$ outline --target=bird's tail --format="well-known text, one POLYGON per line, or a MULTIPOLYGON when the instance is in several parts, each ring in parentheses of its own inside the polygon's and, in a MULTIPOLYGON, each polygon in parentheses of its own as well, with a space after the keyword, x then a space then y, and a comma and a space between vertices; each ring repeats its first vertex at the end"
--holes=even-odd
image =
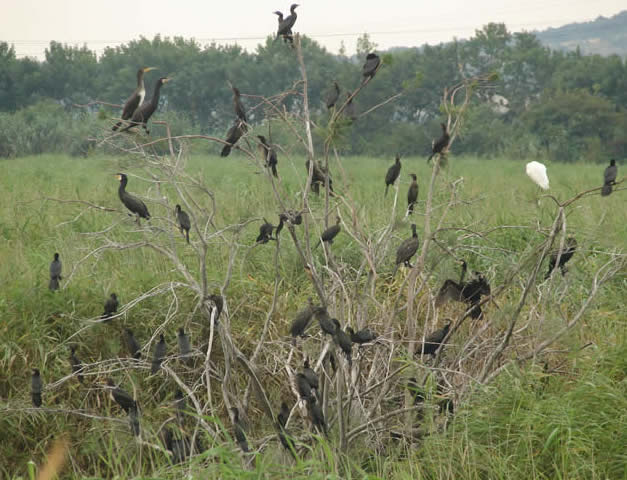
POLYGON ((392 278, 394 278, 396 274, 399 267, 399 264, 397 263, 394 268, 392 275, 392 278))
POLYGON ((413 214, 414 210, 414 202, 413 202, 408 205, 408 215, 413 214))
POLYGON ((386 184, 384 195, 384 197, 386 197, 388 192, 389 184, 386 184))
POLYGON ((601 191, 601 195, 603 196, 607 196, 611 194, 612 192, 612 185, 611 183, 608 183, 604 184, 601 191))
POLYGON ((319 240, 312 250, 312 251, 317 249, 320 245, 321 244, 321 240, 319 240))
POLYGON ((433 153, 428 157, 427 162, 427 163, 432 159, 435 154, 435 152, 433 153))
POLYGON ((277 170, 276 165, 272 165, 271 167, 273 176, 276 178, 278 178, 278 174, 277 170))
POLYGON ((221 153, 221 157, 226 157, 230 154, 231 150, 231 145, 225 145, 222 150, 221 153))
POLYGON ((186 238, 186 240, 188 244, 190 243, 189 236, 189 230, 185 230, 186 238))
POLYGON ((49 288, 51 290, 58 290, 59 288, 59 282, 58 277, 54 277, 50 279, 49 288))
POLYGON ((112 131, 114 131, 118 130, 118 129, 123 123, 124 122, 120 121, 118 122, 112 127, 112 131))

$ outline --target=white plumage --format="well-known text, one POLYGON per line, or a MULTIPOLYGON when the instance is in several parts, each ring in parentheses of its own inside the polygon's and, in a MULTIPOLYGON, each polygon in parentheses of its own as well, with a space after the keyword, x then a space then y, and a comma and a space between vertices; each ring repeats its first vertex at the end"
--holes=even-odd
POLYGON ((545 190, 549 190, 549 180, 546 171, 545 165, 537 161, 533 161, 526 164, 526 173, 531 179, 535 183, 541 188, 545 190))

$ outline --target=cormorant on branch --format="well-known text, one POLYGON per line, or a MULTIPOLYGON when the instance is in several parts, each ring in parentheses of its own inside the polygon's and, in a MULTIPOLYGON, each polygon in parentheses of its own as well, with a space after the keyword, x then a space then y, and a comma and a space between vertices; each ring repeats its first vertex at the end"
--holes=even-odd
POLYGON ((429 354, 434 356, 448 333, 452 322, 448 320, 444 327, 426 336, 424 342, 418 350, 416 354, 429 354))
POLYGON ((176 220, 179 226, 180 232, 185 234, 186 240, 189 245, 189 233, 191 226, 191 222, 189 217, 187 213, 181 209, 181 207, 178 203, 175 207, 176 220))
MULTIPOLYGON (((325 186, 327 175, 329 182, 329 188, 330 192, 333 192, 333 183, 332 178, 328 175, 328 171, 323 167, 319 165, 316 161, 314 161, 312 171, 312 175, 310 187, 312 192, 319 194, 320 190, 320 185, 325 186)), ((310 162, 308 159, 305 164, 307 172, 309 172, 310 162)))
POLYGON ((333 88, 326 96, 325 101, 327 109, 330 109, 334 107, 339 97, 340 93, 340 88, 337 82, 338 81, 333 81, 333 88))
POLYGON ((351 341, 359 345, 372 342, 376 340, 377 335, 369 329, 365 328, 361 330, 356 332, 350 326, 346 328, 346 331, 350 336, 351 341))
POLYGON ((122 121, 117 122, 111 129, 115 132, 123 123, 123 121, 131 119, 137 108, 141 106, 145 96, 144 74, 156 68, 152 67, 145 67, 139 69, 137 73, 137 87, 124 104, 121 117, 122 121))
POLYGON ((105 301, 103 314, 101 316, 102 319, 106 321, 116 313, 119 304, 116 293, 111 293, 109 298, 105 301))
POLYGON ((412 231, 412 235, 409 239, 404 240, 398 248, 396 254, 396 258, 394 271, 392 277, 396 274, 398 267, 402 264, 409 268, 413 268, 411 267, 410 260, 417 251, 419 247, 419 239, 416 230, 416 225, 412 223, 411 227, 412 231))
POLYGON ((450 140, 450 136, 445 123, 441 123, 442 135, 437 141, 433 142, 432 147, 432 154, 429 156, 427 161, 429 161, 437 154, 441 154, 448 146, 450 140))
POLYGON ((329 227, 321 234, 320 239, 314 248, 314 249, 318 247, 321 242, 327 242, 328 244, 332 244, 334 239, 339 233, 341 229, 340 224, 340 217, 338 216, 335 224, 329 227))
POLYGON ((125 328, 124 333, 124 339, 128 350, 130 354, 133 358, 138 359, 141 357, 140 345, 139 344, 134 336, 133 332, 129 328, 125 328))
POLYGON ((272 224, 268 223, 266 219, 264 218, 265 223, 260 226, 259 230, 259 234, 256 240, 256 244, 263 244, 268 243, 269 240, 273 239, 272 234, 274 227, 272 224))
POLYGON ((154 88, 153 95, 150 101, 144 103, 136 109, 131 118, 130 124, 121 130, 122 133, 140 124, 149 136, 150 132, 147 127, 147 123, 158 107, 161 86, 171 80, 167 77, 161 77, 156 83, 154 88))
POLYGON ((237 117, 239 119, 243 122, 247 122, 246 113, 245 115, 245 110, 241 101, 239 89, 233 86, 231 86, 233 93, 233 100, 234 110, 237 117))
MULTIPOLYGON (((292 29, 297 19, 296 8, 300 5, 296 4, 292 4, 290 8, 290 14, 286 18, 282 19, 282 13, 279 17, 279 22, 277 34, 276 38, 283 37, 284 41, 288 41, 293 45, 292 29)), ((273 12, 279 16, 280 12, 273 12)))
POLYGON ((467 269, 466 261, 461 261, 462 268, 459 283, 449 279, 445 280, 436 297, 436 307, 438 307, 448 300, 452 300, 469 304, 472 308, 469 314, 473 319, 481 318, 482 312, 480 305, 481 297, 485 295, 490 295, 491 291, 490 286, 482 274, 478 272, 474 272, 475 278, 468 282, 463 282, 467 269))
POLYGON ((417 177, 415 173, 411 173, 412 181, 408 190, 407 196, 408 210, 408 214, 412 214, 414 210, 414 207, 417 201, 419 189, 417 181, 417 177))
POLYGON ((568 270, 566 264, 573 256, 577 248, 577 242, 575 238, 571 236, 568 236, 565 242, 564 249, 561 254, 561 257, 559 254, 559 249, 553 252, 551 255, 549 263, 549 269, 545 277, 545 280, 549 278, 554 270, 559 267, 563 276, 568 270), (560 257, 558 266, 556 265, 558 257, 560 257))
POLYGON ((272 173, 276 179, 278 178, 277 165, 277 155, 272 145, 267 142, 265 136, 261 135, 257 135, 258 139, 260 140, 259 149, 263 156, 264 160, 264 166, 271 168, 272 173))
POLYGON ((193 361, 191 357, 191 343, 189 337, 185 332, 182 327, 178 329, 177 341, 179 348, 180 355, 182 360, 187 366, 191 366, 193 361))
POLYGON ((49 272, 50 274, 49 289, 54 291, 59 289, 59 282, 62 278, 61 274, 62 272, 62 263, 59 259, 59 253, 55 253, 53 260, 50 265, 49 272))
POLYGON ((157 373, 161 366, 161 364, 166 355, 166 345, 164 335, 160 333, 159 340, 155 346, 151 366, 151 374, 157 373))
POLYGON ((239 446, 242 451, 246 453, 249 452, 249 449, 245 432, 241 421, 239 417, 239 412, 238 408, 233 407, 232 410, 233 417, 233 421, 234 435, 239 446))
POLYGON ((37 368, 33 368, 31 378, 31 396, 32 402, 35 407, 40 407, 42 404, 42 397, 43 383, 41 379, 40 372, 37 368))
POLYGON ((126 187, 128 182, 128 178, 126 174, 122 173, 117 173, 116 178, 120 181, 120 185, 118 189, 118 194, 120 199, 127 209, 136 215, 137 224, 139 224, 139 218, 144 218, 148 220, 150 219, 150 215, 146 206, 143 201, 136 197, 126 191, 126 187))
POLYGON ((394 184, 394 182, 398 179, 401 169, 400 156, 397 152, 395 159, 395 162, 388 170, 385 177, 385 184, 386 184, 384 196, 386 196, 388 191, 389 186, 394 184))
POLYGON ((378 68, 380 64, 380 59, 377 55, 373 53, 369 53, 366 57, 366 61, 363 66, 362 70, 363 80, 364 82, 370 78, 374 77, 378 68))
POLYGON ((308 306, 304 309, 298 312, 292 323, 290 328, 290 332, 293 338, 295 338, 298 336, 304 336, 304 333, 308 326, 314 314, 314 309, 312 299, 308 297, 308 306))
POLYGON ((225 157, 229 155, 233 146, 237 143, 247 130, 246 124, 238 118, 228 131, 225 141, 227 144, 223 148, 221 152, 221 157, 225 157))
POLYGON ((604 184, 600 194, 603 196, 609 196, 612 192, 612 187, 615 183, 617 176, 617 168, 615 159, 611 159, 610 164, 604 171, 604 184))

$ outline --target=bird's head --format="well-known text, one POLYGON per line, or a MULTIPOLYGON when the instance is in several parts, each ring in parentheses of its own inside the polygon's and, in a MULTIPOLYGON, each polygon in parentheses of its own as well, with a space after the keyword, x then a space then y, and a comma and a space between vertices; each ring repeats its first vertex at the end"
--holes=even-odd
POLYGON ((308 357, 305 357, 304 362, 303 364, 304 368, 310 368, 310 365, 308 357))
POLYGON ((164 334, 160 334, 159 338, 161 343, 164 343, 165 341, 164 334))
POLYGON ((283 16, 282 12, 278 11, 274 11, 273 14, 274 14, 281 17, 283 16))
POLYGON ((415 182, 417 179, 417 175, 413 173, 410 173, 409 175, 415 182))
POLYGON ((261 142, 265 144, 266 142, 265 136, 261 135, 257 135, 257 137, 261 142))
POLYGON ((610 164, 610 166, 615 166, 616 162, 616 160, 615 159, 611 159, 610 164))
POLYGON ((31 370, 32 374, 36 376, 40 375, 40 373, 39 369, 35 368, 32 368, 31 370))
POLYGON ((56 262, 59 258, 59 253, 54 253, 54 259, 56 262))
POLYGON ((182 211, 181 210, 181 208, 180 204, 177 204, 175 207, 175 211, 178 212, 182 211))
POLYGON ((178 334, 181 336, 183 336, 185 333, 183 328, 181 326, 178 330, 178 334))
POLYGON ((237 421, 239 418, 239 411, 237 407, 232 407, 231 410, 234 420, 237 421))
POLYGON ((340 223, 340 218, 338 215, 336 218, 336 225, 339 225, 340 223))
POLYGON ((106 381, 106 386, 111 387, 115 387, 115 385, 114 381, 110 378, 109 377, 106 381))
POLYGON ((401 157, 399 153, 396 153, 395 159, 396 161, 396 163, 400 163, 400 159, 401 157))
POLYGON ((349 335, 353 335, 355 333, 352 327, 348 326, 347 328, 346 326, 346 331, 349 335))
POLYGON ((237 97, 239 97, 241 95, 239 89, 237 87, 233 86, 231 88, 233 92, 233 94, 237 97))
POLYGON ((300 4, 292 4, 290 8, 290 10, 293 14, 295 10, 295 9, 300 6, 298 5, 300 4))
POLYGON ((158 68, 154 67, 144 67, 141 69, 142 73, 147 73, 153 70, 155 70, 158 68))
POLYGON ((447 127, 445 123, 440 123, 441 126, 444 132, 445 131, 447 130, 447 127))
POLYGON ((117 300, 117 296, 116 293, 111 293, 110 297, 112 298, 110 299, 117 300))
POLYGON ((452 324, 452 320, 450 319, 446 319, 445 322, 444 328, 448 330, 451 326, 452 324))
POLYGON ((339 330, 341 327, 339 322, 338 319, 334 318, 333 317, 332 321, 337 329, 339 330))
POLYGON ((169 77, 161 77, 158 81, 161 85, 165 84, 171 81, 171 78, 169 77))
POLYGON ((367 60, 371 60, 379 57, 374 53, 369 53, 366 57, 367 60))
POLYGON ((122 173, 118 173, 114 176, 120 181, 126 180, 127 178, 126 174, 122 173))

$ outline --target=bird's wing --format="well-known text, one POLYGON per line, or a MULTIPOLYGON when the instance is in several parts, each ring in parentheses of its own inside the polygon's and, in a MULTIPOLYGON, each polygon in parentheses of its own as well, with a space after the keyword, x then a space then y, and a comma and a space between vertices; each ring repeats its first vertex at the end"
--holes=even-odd
POLYGON ((436 307, 438 307, 449 300, 459 300, 461 292, 459 287, 453 280, 447 279, 442 286, 439 291, 436 297, 436 307))

